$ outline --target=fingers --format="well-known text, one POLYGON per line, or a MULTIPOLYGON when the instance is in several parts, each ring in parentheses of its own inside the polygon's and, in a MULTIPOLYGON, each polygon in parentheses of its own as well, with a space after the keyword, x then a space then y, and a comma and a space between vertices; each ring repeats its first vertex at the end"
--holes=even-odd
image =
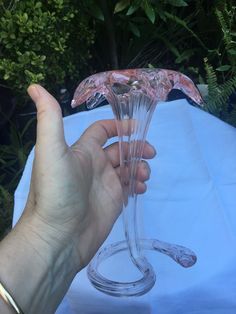
MULTIPOLYGON (((147 162, 143 160, 141 160, 138 164, 137 168, 137 172, 135 178, 135 192, 139 194, 142 194, 146 192, 147 187, 145 183, 150 177, 151 170, 147 162)), ((120 167, 117 167, 116 170, 117 175, 120 177, 120 167)))
MULTIPOLYGON (((118 167, 120 163, 119 148, 119 144, 116 142, 106 147, 104 150, 106 153, 113 167, 118 167)), ((143 150, 143 153, 142 158, 146 159, 150 159, 155 157, 156 153, 156 151, 154 147, 150 144, 147 142, 145 142, 143 150)), ((129 147, 127 142, 127 148, 126 145, 123 145, 124 151, 124 159, 127 155, 127 154, 129 147)))
POLYGON ((85 131, 81 138, 81 139, 86 141, 91 139, 101 146, 102 146, 106 143, 108 139, 113 137, 118 136, 117 127, 117 125, 121 131, 122 129, 122 134, 125 136, 131 135, 134 132, 135 128, 135 121, 131 119, 126 120, 122 121, 121 120, 117 121, 116 122, 113 118, 112 120, 101 120, 94 123, 85 131))
POLYGON ((146 184, 143 182, 136 182, 135 189, 135 193, 138 194, 144 194, 146 192, 147 188, 146 184))
MULTIPOLYGON (((136 194, 142 194, 146 192, 147 187, 145 183, 150 177, 151 170, 148 164, 145 160, 141 160, 138 164, 135 179, 135 187, 134 189, 136 194)), ((104 149, 106 153, 109 160, 114 168, 116 168, 116 172, 119 177, 120 177, 120 168, 119 145, 117 142, 110 145, 104 149)), ((143 155, 142 157, 146 159, 150 159, 154 157, 156 155, 156 151, 152 145, 147 142, 145 142, 143 151, 143 155)), ((126 153, 127 156, 128 147, 128 142, 127 144, 127 150, 124 154, 126 153)), ((127 179, 130 176, 125 173, 125 177, 127 175, 127 179)))
POLYGON ((94 141, 101 146, 103 146, 107 141, 110 138, 117 136, 117 130, 115 120, 101 120, 92 124, 82 135, 79 141, 83 141, 87 142, 92 140, 94 141))
MULTIPOLYGON (((142 182, 147 181, 150 177, 151 171, 150 167, 146 161, 142 160, 138 163, 137 168, 137 172, 135 176, 135 180, 142 182)), ((116 170, 117 175, 120 176, 120 167, 117 167, 116 170)))
POLYGON ((29 95, 35 103, 37 110, 37 143, 44 146, 49 147, 51 144, 51 148, 55 147, 55 143, 65 144, 63 125, 62 119, 62 115, 60 106, 54 97, 50 94, 42 87, 36 84, 34 84, 29 86, 28 91, 29 95))
POLYGON ((149 180, 151 172, 151 170, 149 164, 145 161, 143 160, 139 162, 137 169, 136 180, 141 181, 139 182, 143 182, 149 180))
MULTIPOLYGON (((134 188, 134 192, 138 194, 142 194, 146 192, 147 188, 147 186, 145 182, 143 182, 149 179, 147 179, 143 181, 135 180, 134 188)), ((118 167, 116 170, 116 171, 119 176, 119 174, 120 172, 118 167)))

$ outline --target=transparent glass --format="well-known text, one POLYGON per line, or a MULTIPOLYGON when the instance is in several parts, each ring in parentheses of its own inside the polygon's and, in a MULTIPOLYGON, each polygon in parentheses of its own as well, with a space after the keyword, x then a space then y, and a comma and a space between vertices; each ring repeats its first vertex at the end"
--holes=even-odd
MULTIPOLYGON (((87 98, 87 105, 91 108, 100 103, 104 96, 108 101, 112 107, 116 121, 119 139, 120 155, 121 181, 123 192, 123 223, 124 227, 125 241, 121 241, 102 248, 93 259, 87 269, 88 277, 95 288, 107 294, 118 297, 125 296, 137 296, 142 295, 149 291, 155 283, 156 276, 152 266, 144 255, 143 250, 153 250, 167 255, 184 267, 191 267, 196 261, 196 255, 189 249, 179 245, 171 244, 154 239, 141 239, 139 233, 138 227, 137 202, 137 195, 135 189, 135 180, 138 164, 142 157, 146 137, 150 122, 157 103, 160 98, 160 94, 166 96, 172 87, 171 84, 165 91, 163 86, 167 86, 165 73, 152 71, 148 69, 138 69, 138 76, 135 78, 134 70, 130 70, 107 72, 90 77, 79 86, 75 95, 74 102, 80 102, 89 87, 92 86, 92 91, 87 98), (142 276, 139 280, 132 282, 119 282, 110 280, 104 277, 99 271, 100 264, 106 259, 127 249, 130 257, 134 265, 141 272, 142 276), (158 86, 154 84, 149 84, 154 77, 154 83, 158 82, 158 86), (117 75, 111 77, 110 73, 114 73, 117 75), (124 73, 128 78, 124 81, 124 73), (101 81, 104 77, 107 79, 101 81), (155 72, 158 76, 154 76, 155 72)), ((201 99, 196 89, 191 81, 187 78, 188 86, 179 79, 174 82, 176 73, 182 78, 182 74, 173 71, 170 71, 170 81, 176 83, 187 92, 188 96, 192 96, 193 100, 200 103, 201 99)))

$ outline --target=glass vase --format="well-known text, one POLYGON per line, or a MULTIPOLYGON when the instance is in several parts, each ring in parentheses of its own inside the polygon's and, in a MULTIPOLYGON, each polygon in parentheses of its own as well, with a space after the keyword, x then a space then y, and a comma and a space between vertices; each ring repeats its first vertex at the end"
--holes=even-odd
POLYGON ((174 86, 186 92, 186 94, 196 102, 200 104, 201 98, 193 83, 190 79, 178 72, 163 70, 164 72, 147 69, 138 69, 136 70, 110 71, 94 75, 83 81, 77 89, 72 106, 87 99, 87 107, 93 108, 106 99, 112 107, 116 123, 119 140, 120 162, 120 173, 123 195, 123 212, 122 210, 125 240, 104 247, 98 252, 89 265, 87 271, 89 279, 95 288, 107 294, 118 297, 127 296, 139 296, 145 294, 152 288, 155 283, 156 277, 153 267, 148 261, 144 254, 144 250, 154 250, 167 255, 184 267, 191 267, 196 261, 196 255, 189 249, 179 245, 171 244, 154 239, 141 239, 139 234, 138 225, 136 182, 137 167, 142 158, 143 151, 147 133, 152 116, 158 101, 164 100, 168 93, 174 86), (108 258, 125 250, 128 250, 130 258, 135 267, 140 271, 142 277, 136 281, 126 282, 120 282, 111 280, 104 277, 99 271, 99 267, 102 262, 108 258))

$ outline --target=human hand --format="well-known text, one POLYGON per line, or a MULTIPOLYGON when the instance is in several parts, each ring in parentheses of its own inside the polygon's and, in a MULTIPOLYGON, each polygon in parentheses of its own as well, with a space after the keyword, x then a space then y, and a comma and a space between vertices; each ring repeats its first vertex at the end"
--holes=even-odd
MULTIPOLYGON (((61 110, 59 104, 45 89, 38 85, 31 85, 28 90, 30 96, 36 104, 37 110, 37 137, 30 191, 23 218, 30 219, 33 230, 42 238, 59 249, 69 243, 73 243, 74 259, 75 267, 78 271, 88 263, 108 235, 122 208, 122 190, 119 175, 119 145, 115 143, 103 149, 104 145, 108 139, 117 135, 115 120, 104 120, 96 122, 86 130, 79 140, 70 147, 65 143, 61 110)), ((149 178, 150 172, 147 162, 140 162, 137 173, 136 193, 144 193, 146 189, 145 181, 149 178)), ((152 146, 145 143, 143 158, 152 158, 156 154, 152 146)))
MULTIPOLYGON (((123 198, 119 172, 119 150, 117 142, 103 149, 103 146, 109 138, 117 135, 115 123, 113 120, 105 120, 97 122, 88 128, 77 142, 70 147, 65 142, 62 117, 60 107, 56 100, 44 89, 38 85, 31 85, 28 91, 37 108, 37 137, 30 189, 26 206, 21 218, 13 229, 0 244, 0 277, 7 289, 21 307, 25 313, 54 313, 70 285, 76 273, 88 263, 108 234, 121 211, 123 198)), ((146 191, 145 180, 149 178, 150 171, 147 163, 140 162, 136 177, 136 193, 142 193, 146 191)), ((155 155, 155 151, 149 144, 145 144, 144 151, 144 158, 151 158, 155 155)), ((0 310, 5 312, 9 309, 5 305, 0 303, 0 310)))

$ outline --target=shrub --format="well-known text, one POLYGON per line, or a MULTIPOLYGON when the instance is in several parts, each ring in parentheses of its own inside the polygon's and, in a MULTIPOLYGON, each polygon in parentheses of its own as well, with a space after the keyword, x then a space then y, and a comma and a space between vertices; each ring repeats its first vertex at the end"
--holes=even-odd
POLYGON ((6 1, 2 0, 0 4, 0 77, 1 83, 11 88, 16 92, 25 94, 25 90, 28 85, 33 82, 40 82, 46 85, 51 91, 55 90, 55 87, 67 81, 78 80, 81 71, 85 68, 86 62, 90 56, 89 48, 93 41, 93 31, 89 29, 86 18, 76 2, 72 0, 57 0, 41 1, 37 0, 11 1, 6 1))

